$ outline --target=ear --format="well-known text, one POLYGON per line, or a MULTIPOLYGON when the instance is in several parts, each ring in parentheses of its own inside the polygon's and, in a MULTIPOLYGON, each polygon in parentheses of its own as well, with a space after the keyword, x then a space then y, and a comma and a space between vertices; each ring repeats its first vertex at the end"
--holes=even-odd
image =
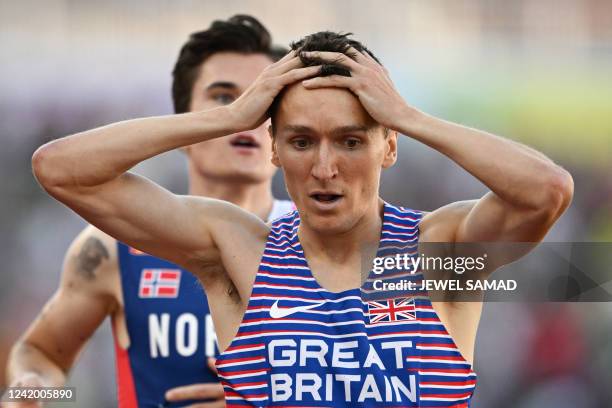
POLYGON ((268 125, 268 133, 272 141, 271 146, 272 144, 272 153, 271 160, 272 164, 279 168, 281 167, 277 152, 276 139, 273 130, 272 125, 268 125))
POLYGON ((397 159, 397 132, 389 129, 387 135, 385 139, 385 155, 383 159, 382 168, 388 168, 394 165, 397 159))

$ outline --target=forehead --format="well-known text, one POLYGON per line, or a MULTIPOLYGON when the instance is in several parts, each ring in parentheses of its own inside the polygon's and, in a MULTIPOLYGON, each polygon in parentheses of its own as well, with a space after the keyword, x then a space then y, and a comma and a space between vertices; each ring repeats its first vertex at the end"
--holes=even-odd
POLYGON ((221 52, 214 54, 205 60, 201 66, 196 80, 194 85, 204 87, 215 82, 232 82, 244 89, 250 85, 268 65, 274 63, 269 57, 263 54, 244 54, 233 52, 221 52))
POLYGON ((306 89, 299 82, 287 88, 281 99, 278 111, 275 119, 279 130, 282 132, 285 126, 305 126, 321 133, 326 133, 333 129, 356 126, 370 128, 377 125, 361 104, 356 96, 347 89, 337 88, 306 89))

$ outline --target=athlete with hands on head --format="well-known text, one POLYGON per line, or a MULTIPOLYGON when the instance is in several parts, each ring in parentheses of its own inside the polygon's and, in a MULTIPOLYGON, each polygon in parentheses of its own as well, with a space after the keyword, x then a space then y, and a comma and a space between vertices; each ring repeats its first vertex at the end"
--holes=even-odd
MULTIPOLYGON (((134 247, 175 262, 198 275, 207 293, 222 353, 217 365, 223 377, 228 404, 245 405, 287 404, 320 406, 321 401, 360 406, 370 403, 415 406, 421 401, 438 401, 442 392, 464 404, 472 395, 475 378, 472 369, 474 342, 483 303, 420 302, 414 319, 442 334, 431 353, 450 353, 437 358, 450 358, 454 375, 441 379, 429 374, 428 361, 417 359, 408 376, 403 363, 418 350, 427 349, 426 340, 406 328, 416 322, 394 322, 392 334, 387 326, 342 320, 345 312, 363 307, 359 292, 364 244, 373 244, 409 229, 414 242, 539 242, 572 200, 573 186, 571 175, 540 153, 510 140, 431 117, 406 103, 394 87, 386 71, 359 42, 340 34, 320 31, 292 45, 293 51, 266 69, 233 104, 209 110, 122 122, 63 138, 41 147, 32 158, 35 175, 46 190, 99 228, 134 247), (271 114, 272 162, 283 169, 287 188, 299 212, 271 226, 231 204, 207 198, 176 196, 149 181, 127 171, 137 163, 163 152, 258 126, 265 122, 271 114), (491 189, 480 200, 452 203, 427 214, 385 204, 378 194, 382 169, 392 166, 397 158, 397 131, 439 150, 491 189), (297 312, 289 318, 273 312, 281 301, 297 312), (465 392, 435 384, 456 381, 465 392), (310 343, 301 340, 306 332, 310 343), (355 335, 355 341, 343 341, 355 335)), ((485 278, 498 264, 516 259, 510 256, 482 273, 485 278)), ((371 261, 377 254, 369 250, 365 257, 371 261)))

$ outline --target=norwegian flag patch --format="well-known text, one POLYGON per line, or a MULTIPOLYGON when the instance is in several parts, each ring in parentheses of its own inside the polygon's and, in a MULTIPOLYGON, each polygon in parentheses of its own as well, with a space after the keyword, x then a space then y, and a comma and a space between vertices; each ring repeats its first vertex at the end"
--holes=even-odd
POLYGON ((178 296, 180 283, 181 273, 181 269, 142 269, 139 288, 139 298, 175 298, 178 296))
POLYGON ((374 301, 368 302, 369 316, 370 324, 383 323, 388 323, 406 320, 416 320, 415 302, 414 298, 401 298, 399 299, 393 299, 374 301))

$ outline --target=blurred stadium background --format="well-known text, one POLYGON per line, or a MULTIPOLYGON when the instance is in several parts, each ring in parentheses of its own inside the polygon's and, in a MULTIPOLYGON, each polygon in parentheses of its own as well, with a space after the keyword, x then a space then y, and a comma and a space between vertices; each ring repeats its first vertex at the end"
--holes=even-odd
MULTIPOLYGON (((389 70, 398 89, 410 103, 432 114, 519 140, 543 151, 574 174, 576 189, 574 203, 548 237, 549 241, 612 241, 612 3, 606 0, 486 1, 249 1, 110 1, 104 2, 59 0, 14 2, 2 0, 0 4, 0 138, 1 221, 0 364, 3 368, 9 348, 57 287, 63 254, 71 240, 84 225, 80 218, 42 192, 30 172, 30 156, 37 146, 55 138, 122 119, 171 113, 170 73, 179 48, 190 32, 206 28, 213 19, 228 17, 236 13, 252 13, 270 29, 277 43, 284 44, 316 30, 327 29, 352 32, 374 50, 389 70)), ((536 305, 487 303, 477 339, 475 368, 480 378, 474 408, 579 407, 612 407, 612 304, 598 303, 536 305)), ((480 197, 485 187, 440 154, 405 137, 400 142, 400 162, 383 177, 383 198, 427 211, 451 201, 480 197)), ((78 407, 116 406, 111 331, 108 323, 99 330, 72 373, 71 384, 77 387, 78 407)), ((180 194, 187 189, 185 157, 173 152, 140 165, 136 170, 180 194)), ((277 196, 286 196, 280 174, 274 187, 277 196)))

